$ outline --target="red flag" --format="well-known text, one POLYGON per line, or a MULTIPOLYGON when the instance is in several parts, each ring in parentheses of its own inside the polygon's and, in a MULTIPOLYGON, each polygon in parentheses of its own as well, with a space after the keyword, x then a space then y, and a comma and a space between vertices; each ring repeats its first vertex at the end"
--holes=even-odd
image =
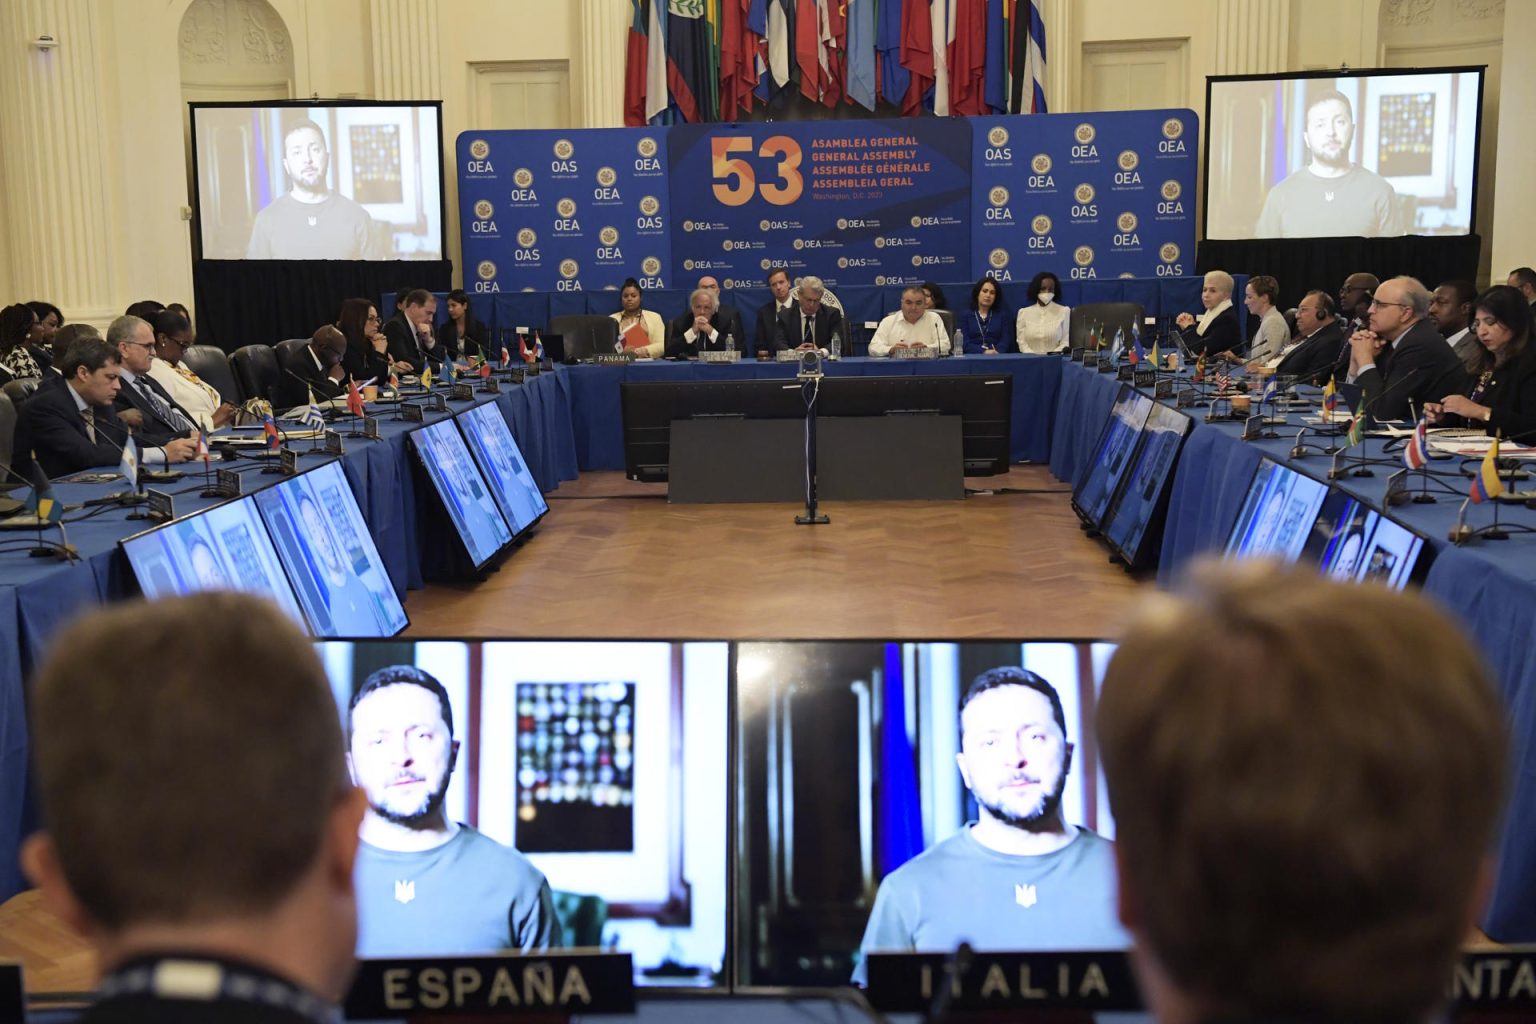
POLYGON ((531 362, 530 352, 526 338, 523 334, 518 333, 519 349, 519 357, 524 362, 531 362))
POLYGON ((935 78, 930 0, 902 0, 901 64, 912 75, 905 98, 887 97, 893 102, 900 102, 902 116, 918 116, 923 112, 923 94, 933 85, 935 78))
POLYGON ((743 91, 742 82, 752 65, 743 56, 747 51, 746 33, 744 36, 745 10, 741 0, 723 0, 720 18, 720 116, 723 121, 734 120, 739 106, 743 112, 750 112, 750 85, 743 91))
POLYGON ((987 32, 986 0, 950 0, 956 4, 956 19, 955 40, 948 48, 948 66, 952 115, 981 116, 989 112, 985 100, 985 75, 987 32))
POLYGON ((824 82, 823 104, 831 109, 842 101, 846 91, 847 29, 846 0, 820 0, 820 8, 825 18, 822 41, 822 53, 827 71, 824 82))
POLYGON ((822 80, 819 57, 820 53, 819 29, 816 0, 795 0, 796 6, 794 50, 801 77, 800 90, 803 95, 814 101, 820 101, 822 92, 822 80))
POLYGON ((483 379, 488 379, 492 373, 492 369, 489 360, 482 360, 478 368, 478 374, 483 379))
POLYGON ((360 418, 364 416, 364 404, 362 395, 355 381, 349 379, 347 398, 346 402, 348 410, 351 414, 360 418))
POLYGON ((644 126, 647 122, 645 117, 648 43, 642 0, 632 0, 633 18, 628 36, 626 64, 624 110, 624 122, 626 126, 644 126))
POLYGON ((277 451, 281 446, 280 433, 272 416, 269 412, 263 419, 263 426, 266 439, 266 447, 268 451, 277 451))

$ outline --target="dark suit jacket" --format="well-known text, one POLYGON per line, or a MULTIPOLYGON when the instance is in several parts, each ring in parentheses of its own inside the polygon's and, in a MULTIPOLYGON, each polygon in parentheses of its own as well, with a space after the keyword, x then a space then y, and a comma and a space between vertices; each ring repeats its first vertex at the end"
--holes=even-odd
POLYGON ((1282 359, 1276 369, 1276 375, 1294 375, 1300 382, 1322 386, 1332 374, 1335 361, 1343 344, 1342 326, 1336 319, 1303 342, 1282 359))
POLYGON ((124 379, 113 405, 114 412, 121 413, 129 409, 137 410, 142 416, 144 426, 136 432, 136 440, 145 445, 158 446, 173 438, 190 436, 190 432, 160 418, 152 406, 137 390, 137 382, 143 382, 165 403, 178 411, 190 422, 195 425, 198 421, 175 401, 160 383, 146 373, 135 375, 135 384, 130 384, 124 379))
POLYGON ((1186 346, 1196 355, 1204 354, 1213 355, 1228 351, 1240 354, 1247 349, 1246 340, 1242 337, 1235 305, 1225 310, 1211 322, 1203 336, 1197 333, 1197 324, 1192 324, 1180 332, 1186 346))
MULTIPOLYGON (((724 351, 726 334, 730 333, 727 321, 717 312, 711 319, 710 323, 717 333, 713 341, 703 337, 697 338, 695 344, 690 345, 684 336, 686 331, 692 328, 694 318, 690 312, 674 320, 669 324, 664 356, 669 358, 695 356, 702 351, 724 351)), ((744 351, 745 343, 741 334, 735 333, 738 351, 744 351)))
POLYGON ((121 445, 126 435, 126 429, 110 406, 96 407, 95 414, 97 440, 92 443, 65 378, 52 374, 19 409, 15 449, 18 467, 30 451, 47 477, 56 477, 92 468, 117 466, 121 459, 121 445))
MULTIPOLYGON (((1487 432, 1528 445, 1536 443, 1536 347, 1528 342, 1525 350, 1504 366, 1494 369, 1478 401, 1492 410, 1487 424, 1487 432)), ((1451 422, 1458 418, 1450 417, 1446 422, 1451 422)))
POLYGON ((380 385, 386 384, 389 375, 391 363, 388 354, 376 352, 366 340, 361 348, 355 347, 349 343, 347 350, 343 357, 342 365, 350 378, 360 384, 371 379, 380 385))
POLYGON ((383 330, 388 340, 388 351, 392 360, 411 363, 414 373, 421 373, 430 362, 434 367, 441 364, 443 357, 443 348, 440 343, 433 348, 424 350, 418 342, 414 329, 401 312, 384 324, 383 330))
POLYGON ((1424 319, 1416 323, 1387 349, 1378 354, 1376 365, 1357 377, 1369 414, 1378 420, 1404 420, 1421 410, 1425 402, 1437 402, 1450 394, 1469 394, 1471 382, 1459 358, 1431 321, 1424 319))
POLYGON ((294 348, 280 355, 279 361, 280 371, 278 380, 273 392, 273 407, 280 410, 308 404, 309 387, 312 387, 317 401, 323 401, 345 395, 347 390, 345 380, 337 381, 331 378, 317 366, 311 348, 307 345, 294 348))
POLYGON ((446 352, 448 357, 456 360, 462 357, 476 356, 486 352, 488 345, 488 333, 484 324, 470 317, 466 322, 463 347, 460 343, 460 339, 455 325, 451 319, 445 321, 436 327, 436 336, 440 352, 446 352))
MULTIPOLYGON (((777 302, 772 300, 759 307, 756 313, 756 333, 753 340, 753 350, 763 349, 772 350, 775 346, 777 335, 777 302)), ((791 308, 795 307, 795 302, 791 298, 790 303, 791 308)))
MULTIPOLYGON (((719 350, 723 350, 724 337, 729 334, 734 337, 737 350, 744 352, 749 349, 749 342, 744 330, 744 325, 739 312, 734 306, 722 304, 710 320, 719 332, 719 350)), ((692 326, 693 316, 691 310, 686 310, 671 322, 668 329, 668 347, 670 348, 674 327, 681 323, 681 328, 675 332, 679 335, 692 326)), ((762 347, 763 338, 758 337, 758 347, 762 347)))
MULTIPOLYGON (((799 305, 795 304, 790 309, 779 313, 776 320, 776 332, 773 351, 798 348, 803 342, 803 315, 799 305)), ((815 315, 813 328, 816 347, 830 349, 831 334, 834 328, 841 334, 846 334, 841 314, 836 310, 822 304, 815 315)), ((848 347, 844 337, 843 351, 847 353, 848 347)))

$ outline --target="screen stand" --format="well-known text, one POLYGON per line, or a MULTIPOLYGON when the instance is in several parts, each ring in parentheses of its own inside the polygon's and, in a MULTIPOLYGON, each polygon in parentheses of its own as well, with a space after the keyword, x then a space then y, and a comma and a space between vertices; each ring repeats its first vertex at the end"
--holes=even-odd
POLYGON ((805 451, 806 513, 795 517, 796 525, 820 525, 829 524, 829 517, 818 512, 817 486, 817 423, 816 400, 821 382, 821 374, 801 380, 801 389, 806 405, 805 428, 805 451))

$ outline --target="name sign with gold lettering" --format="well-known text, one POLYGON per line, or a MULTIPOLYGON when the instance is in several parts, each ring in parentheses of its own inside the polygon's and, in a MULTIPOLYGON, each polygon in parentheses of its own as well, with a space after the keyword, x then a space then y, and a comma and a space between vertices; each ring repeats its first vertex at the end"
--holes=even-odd
POLYGON ((628 953, 596 953, 592 954, 511 955, 502 957, 436 957, 416 959, 363 960, 344 1004, 345 1017, 356 1020, 383 1019, 417 1016, 485 1016, 492 1013, 498 1018, 571 1014, 633 1013, 635 1005, 632 960, 628 953))

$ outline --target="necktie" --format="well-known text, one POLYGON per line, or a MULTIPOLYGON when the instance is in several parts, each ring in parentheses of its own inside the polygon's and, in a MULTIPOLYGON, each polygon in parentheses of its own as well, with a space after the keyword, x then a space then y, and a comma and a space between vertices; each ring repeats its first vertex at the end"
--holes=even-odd
POLYGON ((94 425, 94 413, 92 409, 88 407, 81 411, 81 415, 85 425, 86 432, 92 444, 97 443, 97 437, 94 425))
POLYGON ((813 318, 803 316, 803 344, 810 345, 814 344, 813 318))
POLYGON ((135 377, 134 384, 160 420, 170 426, 175 432, 180 433, 194 429, 193 425, 177 410, 160 398, 149 385, 144 377, 135 377))

